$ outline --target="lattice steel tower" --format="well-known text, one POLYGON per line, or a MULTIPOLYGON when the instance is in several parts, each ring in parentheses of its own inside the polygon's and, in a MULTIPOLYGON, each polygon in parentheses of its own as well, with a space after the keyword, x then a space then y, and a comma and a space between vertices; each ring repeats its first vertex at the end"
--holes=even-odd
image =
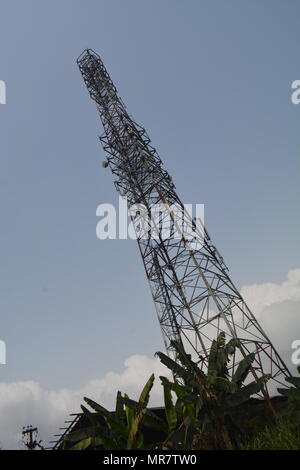
MULTIPOLYGON (((222 258, 204 228, 204 239, 200 244, 201 232, 192 217, 186 222, 199 238, 199 246, 191 245, 183 231, 181 237, 174 238, 171 232, 169 238, 163 238, 158 227, 156 236, 148 237, 138 236, 137 240, 156 309, 167 351, 172 354, 170 343, 172 339, 180 340, 185 347, 204 367, 211 342, 220 331, 225 331, 227 339, 238 338, 242 345, 233 362, 234 370, 242 357, 251 352, 256 353, 251 373, 257 378, 264 373, 270 374, 271 378, 262 394, 267 398, 269 390, 279 384, 284 385, 284 377, 291 374, 229 277, 228 270, 222 258)), ((170 176, 165 169, 144 128, 137 124, 128 113, 99 56, 88 48, 76 60, 90 95, 95 102, 104 128, 104 134, 99 138, 107 155, 107 162, 116 178, 115 185, 120 195, 127 198, 129 205, 142 204, 149 214, 154 204, 162 204, 173 222, 173 229, 176 224, 176 215, 172 209, 174 205, 183 207, 170 176)))

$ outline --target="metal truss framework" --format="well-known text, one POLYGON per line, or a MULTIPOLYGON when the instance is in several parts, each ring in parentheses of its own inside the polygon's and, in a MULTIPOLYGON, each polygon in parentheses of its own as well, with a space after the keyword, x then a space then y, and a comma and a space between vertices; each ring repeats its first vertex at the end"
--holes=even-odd
MULTIPOLYGON (((262 393, 267 399, 270 391, 274 390, 278 384, 285 386, 284 378, 291 374, 231 280, 223 259, 214 245, 206 229, 202 231, 197 228, 195 219, 191 218, 186 222, 195 233, 195 239, 199 241, 198 247, 192 247, 184 232, 180 238, 175 238, 171 235, 166 239, 162 237, 159 228, 156 237, 137 236, 137 240, 156 309, 166 348, 169 354, 173 354, 170 342, 175 339, 182 342, 188 352, 205 368, 211 342, 219 332, 224 331, 228 340, 232 338, 239 338, 241 346, 234 358, 231 370, 232 374, 243 356, 253 352, 256 356, 252 366, 253 377, 259 377, 263 374, 270 374, 271 378, 262 393)), ((87 49, 79 56, 77 63, 91 97, 95 102, 104 128, 104 133, 100 138, 111 170, 116 178, 114 183, 120 195, 127 198, 129 205, 143 205, 149 214, 154 204, 163 204, 175 226, 177 221, 171 206, 184 207, 177 194, 171 177, 165 169, 144 128, 137 124, 127 111, 101 59, 93 50, 87 49)))

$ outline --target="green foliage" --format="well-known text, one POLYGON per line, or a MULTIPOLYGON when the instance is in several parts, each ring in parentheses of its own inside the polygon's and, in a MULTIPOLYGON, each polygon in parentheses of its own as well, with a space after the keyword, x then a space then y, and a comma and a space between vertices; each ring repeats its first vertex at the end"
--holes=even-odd
POLYGON ((300 450, 300 429, 293 424, 288 418, 279 417, 273 424, 266 427, 262 432, 258 433, 256 437, 246 445, 243 448, 243 450, 300 450))
POLYGON ((145 419, 150 426, 163 428, 165 423, 147 409, 150 394, 154 381, 153 373, 142 390, 138 402, 130 399, 126 394, 122 396, 121 391, 117 393, 115 413, 110 412, 102 406, 94 401, 85 397, 84 400, 97 415, 101 417, 104 424, 100 424, 99 420, 96 415, 83 406, 81 407, 85 418, 89 423, 88 427, 69 433, 65 439, 64 448, 70 448, 71 450, 100 449, 110 450, 137 449, 143 447, 144 438, 140 428, 145 419))
MULTIPOLYGON (((278 389, 279 393, 287 397, 287 406, 277 415, 276 419, 271 422, 260 431, 242 447, 243 449, 260 450, 300 450, 300 377, 287 377, 286 381, 293 386, 289 388, 282 388, 278 389)), ((297 369, 300 374, 300 366, 297 369)))
POLYGON ((161 447, 171 449, 233 449, 237 444, 238 435, 242 433, 232 418, 232 412, 233 408, 246 402, 250 396, 259 392, 268 378, 267 375, 246 385, 243 385, 250 371, 255 355, 251 354, 242 359, 232 379, 229 379, 229 365, 233 354, 240 344, 236 338, 225 344, 225 333, 220 333, 217 339, 212 342, 208 362, 207 372, 205 374, 185 351, 180 343, 173 342, 172 345, 177 354, 177 361, 173 361, 163 353, 159 352, 157 354, 160 359, 172 372, 175 378, 174 382, 168 381, 166 377, 160 377, 164 389, 166 414, 169 431, 169 435, 161 447), (171 391, 176 395, 176 402, 174 406, 171 396, 171 391), (174 424, 178 422, 179 426, 174 430, 174 424))
POLYGON ((162 384, 164 389, 164 393, 165 411, 167 420, 168 428, 171 432, 172 431, 176 428, 177 422, 177 411, 175 405, 173 404, 172 393, 171 394, 172 389, 172 385, 165 377, 161 377, 162 384))
POLYGON ((154 374, 149 378, 142 391, 138 401, 131 400, 126 394, 117 393, 115 412, 110 412, 102 406, 89 398, 83 398, 93 412, 82 405, 83 415, 87 424, 84 428, 70 433, 65 439, 64 448, 81 450, 88 449, 118 450, 147 448, 144 442, 144 430, 157 430, 164 433, 165 437, 162 442, 157 442, 151 446, 155 449, 230 449, 237 448, 242 431, 237 418, 233 416, 236 409, 253 395, 260 391, 268 377, 263 377, 244 385, 252 366, 254 355, 245 356, 240 362, 232 378, 229 378, 229 369, 233 354, 241 346, 238 340, 234 339, 226 343, 224 333, 220 333, 216 340, 212 341, 206 373, 192 359, 179 342, 171 342, 176 355, 175 361, 162 352, 156 353, 162 363, 171 371, 174 378, 172 381, 162 375, 160 378, 164 393, 165 419, 161 419, 147 408, 154 381, 154 374))
MULTIPOLYGON (((288 404, 284 413, 294 424, 300 427, 300 377, 289 377, 285 379, 289 383, 293 385, 292 387, 284 389, 280 388, 279 387, 278 392, 288 398, 288 404)), ((297 368, 298 373, 300 374, 300 365, 297 368)))

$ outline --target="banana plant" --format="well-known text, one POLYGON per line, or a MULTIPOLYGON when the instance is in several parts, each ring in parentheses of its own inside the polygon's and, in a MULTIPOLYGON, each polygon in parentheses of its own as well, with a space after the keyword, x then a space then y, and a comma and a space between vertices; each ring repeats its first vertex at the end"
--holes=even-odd
POLYGON ((78 450, 95 449, 116 450, 150 448, 144 441, 144 430, 158 430, 165 436, 163 440, 152 445, 153 449, 231 449, 236 446, 235 437, 239 431, 232 416, 236 407, 248 400, 250 396, 259 392, 268 378, 264 376, 246 385, 244 384, 247 378, 254 360, 254 355, 250 354, 241 360, 233 376, 229 379, 229 366, 236 349, 241 347, 238 339, 233 339, 226 344, 224 333, 220 333, 211 346, 206 371, 202 370, 192 359, 180 343, 173 340, 172 344, 177 356, 175 360, 160 352, 156 353, 162 363, 172 372, 174 380, 170 381, 167 377, 160 376, 164 394, 165 419, 161 419, 147 408, 150 394, 154 381, 154 374, 150 377, 143 389, 137 402, 118 392, 114 412, 110 412, 102 406, 89 398, 83 398, 92 410, 82 406, 83 416, 88 424, 83 428, 69 433, 65 438, 62 448, 78 450))
POLYGON ((264 376, 245 385, 243 385, 250 371, 255 354, 250 354, 242 359, 231 379, 229 377, 229 365, 236 348, 241 347, 238 339, 233 339, 226 344, 225 335, 222 331, 212 343, 208 359, 207 372, 202 371, 199 367, 185 351, 180 343, 173 341, 172 345, 177 354, 176 361, 161 352, 156 353, 162 363, 171 370, 175 378, 172 383, 165 377, 160 377, 164 389, 166 414, 169 434, 162 448, 212 448, 233 449, 234 443, 230 431, 235 425, 232 419, 232 410, 249 399, 251 395, 258 393, 262 388, 269 376, 264 376), (172 392, 175 397, 175 402, 172 397, 172 392))
MULTIPOLYGON (((277 389, 279 393, 287 397, 288 401, 287 406, 283 413, 288 416, 291 421, 297 426, 300 427, 300 377, 292 376, 285 378, 287 382, 292 385, 291 387, 286 389, 280 388, 277 389)), ((297 368, 298 373, 300 374, 300 365, 297 368)))
POLYGON ((142 426, 151 426, 152 428, 163 429, 165 423, 147 408, 151 391, 154 381, 154 375, 152 374, 142 390, 138 401, 131 400, 126 394, 122 396, 121 392, 117 392, 115 411, 111 413, 105 408, 91 399, 85 397, 84 400, 94 412, 92 412, 83 405, 81 407, 85 418, 89 425, 81 429, 73 431, 66 436, 63 447, 73 450, 96 449, 112 450, 137 449, 141 448, 144 443, 144 438, 142 430, 142 426), (102 418, 100 423, 99 416, 102 418))

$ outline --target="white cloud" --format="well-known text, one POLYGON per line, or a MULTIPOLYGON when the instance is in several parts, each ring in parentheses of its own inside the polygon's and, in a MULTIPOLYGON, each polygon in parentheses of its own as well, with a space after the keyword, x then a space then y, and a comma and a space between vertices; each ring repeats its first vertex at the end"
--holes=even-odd
POLYGON ((296 269, 288 271, 287 280, 279 284, 272 283, 256 284, 242 287, 241 293, 255 314, 260 314, 264 309, 280 302, 289 301, 300 302, 300 269, 296 269))
POLYGON ((151 394, 150 406, 157 406, 162 405, 163 401, 160 384, 159 375, 168 375, 168 371, 157 359, 153 359, 140 355, 134 355, 125 360, 123 373, 108 372, 102 379, 91 380, 80 390, 62 389, 55 391, 50 391, 42 388, 40 384, 34 381, 28 381, 12 383, 0 383, 0 414, 1 418, 0 437, 1 447, 5 449, 22 448, 21 437, 21 431, 23 426, 28 424, 37 425, 39 429, 39 435, 44 441, 45 446, 53 435, 58 433, 58 429, 63 426, 64 421, 68 418, 68 414, 80 411, 80 406, 85 395, 93 399, 109 409, 114 409, 116 393, 119 389, 135 400, 152 372, 156 378, 151 394))
POLYGON ((291 363, 291 358, 293 350, 291 346, 293 341, 300 338, 300 269, 297 269, 288 271, 287 280, 279 284, 272 283, 256 284, 248 286, 244 286, 241 290, 242 295, 259 322, 292 373, 294 373, 295 365, 291 363))
MULTIPOLYGON (((0 414, 1 418, 0 433, 1 448, 20 448, 21 432, 22 426, 29 424, 38 425, 41 437, 46 443, 56 433, 70 413, 80 411, 80 405, 83 401, 83 396, 88 396, 110 409, 114 408, 115 397, 118 390, 128 393, 132 398, 137 398, 142 387, 153 371, 156 377, 155 385, 151 395, 151 406, 160 406, 163 402, 160 384, 159 375, 167 375, 168 371, 157 359, 153 359, 140 355, 135 355, 128 358, 124 364, 124 369, 122 373, 109 372, 103 378, 92 380, 79 390, 63 389, 52 391, 42 388, 38 382, 28 381, 12 383, 0 383, 0 414)), ((289 367, 291 366, 291 343, 296 339, 300 339, 300 269, 288 271, 288 279, 281 284, 269 283, 244 286, 241 291, 243 296, 279 352, 283 357, 289 367)))

